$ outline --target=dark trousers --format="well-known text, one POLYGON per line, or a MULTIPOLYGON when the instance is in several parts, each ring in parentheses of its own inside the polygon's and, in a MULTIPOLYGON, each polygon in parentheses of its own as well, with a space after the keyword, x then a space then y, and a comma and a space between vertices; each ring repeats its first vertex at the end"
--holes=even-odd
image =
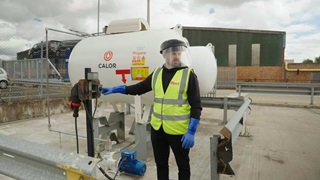
POLYGON ((157 131, 152 128, 151 133, 151 139, 153 148, 154 156, 157 167, 157 176, 158 180, 169 180, 169 168, 168 161, 170 153, 170 146, 175 156, 175 157, 179 172, 178 177, 179 175, 179 180, 189 180, 190 178, 189 149, 183 149, 182 147, 182 143, 181 141, 182 135, 170 135, 164 132, 163 128, 162 127, 157 131))

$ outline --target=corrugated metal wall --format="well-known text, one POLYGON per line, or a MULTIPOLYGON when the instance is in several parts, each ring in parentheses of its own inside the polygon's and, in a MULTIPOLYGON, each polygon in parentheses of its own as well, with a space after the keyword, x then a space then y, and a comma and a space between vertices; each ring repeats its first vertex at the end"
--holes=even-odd
POLYGON ((183 36, 187 38, 191 46, 204 46, 208 44, 208 43, 212 43, 214 47, 214 53, 217 59, 218 66, 258 66, 278 66, 282 65, 283 56, 285 45, 285 32, 277 31, 244 30, 238 29, 210 28, 183 27, 183 36))

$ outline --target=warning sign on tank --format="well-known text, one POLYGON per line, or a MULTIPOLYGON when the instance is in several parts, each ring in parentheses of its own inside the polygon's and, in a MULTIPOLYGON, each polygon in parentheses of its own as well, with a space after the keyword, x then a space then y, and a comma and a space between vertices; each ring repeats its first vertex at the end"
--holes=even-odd
POLYGON ((146 51, 133 51, 132 62, 132 66, 144 66, 146 63, 146 51))
POLYGON ((131 67, 131 72, 132 80, 143 80, 147 78, 149 74, 149 67, 131 67))

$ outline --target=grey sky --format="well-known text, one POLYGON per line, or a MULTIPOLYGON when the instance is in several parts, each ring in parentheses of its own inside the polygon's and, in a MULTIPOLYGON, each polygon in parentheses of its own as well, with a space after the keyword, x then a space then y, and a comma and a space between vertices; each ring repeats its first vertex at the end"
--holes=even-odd
MULTIPOLYGON (((179 24, 186 26, 211 27, 233 28, 267 30, 287 31, 286 53, 285 58, 290 59, 295 59, 296 63, 308 58, 312 59, 316 56, 320 56, 320 21, 320 6, 318 0, 210 0, 169 0, 151 1, 151 29, 169 28, 179 24)), ((97 12, 98 0, 71 0, 67 1, 63 0, 0 0, 0 58, 9 59, 8 54, 17 51, 28 49, 35 43, 45 39, 45 28, 48 27, 61 30, 67 30, 71 28, 89 33, 93 33, 97 32, 97 12), (9 52, 1 54, 4 50, 9 52)), ((113 0, 100 0, 100 31, 104 25, 108 25, 110 21, 115 20, 131 18, 146 18, 147 10, 147 0, 123 0, 119 1, 113 0)), ((76 37, 66 36, 56 33, 52 33, 48 36, 52 39, 73 39, 76 37)))

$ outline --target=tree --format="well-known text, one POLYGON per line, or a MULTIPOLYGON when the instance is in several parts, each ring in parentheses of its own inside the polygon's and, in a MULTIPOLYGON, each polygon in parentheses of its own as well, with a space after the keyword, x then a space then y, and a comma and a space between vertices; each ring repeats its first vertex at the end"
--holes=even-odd
POLYGON ((316 57, 314 63, 320 64, 320 56, 318 57, 316 57))
POLYGON ((307 59, 306 59, 302 62, 305 64, 313 64, 313 60, 307 59))

